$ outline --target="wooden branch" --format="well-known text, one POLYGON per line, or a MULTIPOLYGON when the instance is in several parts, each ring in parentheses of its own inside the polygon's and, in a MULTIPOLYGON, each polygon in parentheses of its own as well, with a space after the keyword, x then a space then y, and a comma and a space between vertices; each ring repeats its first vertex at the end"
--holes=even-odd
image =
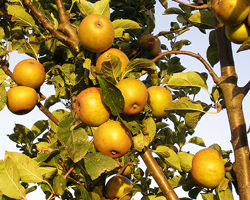
POLYGON ((205 67, 213 79, 213 80, 218 86, 220 83, 220 79, 213 70, 211 66, 204 60, 200 54, 196 54, 192 52, 186 51, 166 51, 168 52, 164 52, 158 55, 158 56, 151 60, 154 62, 155 62, 159 59, 167 55, 175 54, 179 54, 188 55, 197 59, 202 62, 202 63, 205 67))
POLYGON ((190 4, 185 3, 178 0, 171 0, 173 1, 186 6, 199 10, 206 9, 208 8, 208 5, 207 4, 199 5, 201 6, 190 4))
POLYGON ((240 89, 242 94, 245 96, 246 96, 250 89, 250 80, 246 85, 240 88, 238 89, 240 89))
MULTIPOLYGON (((244 94, 242 94, 242 89, 237 86, 237 75, 235 69, 232 51, 231 42, 226 38, 224 27, 216 28, 216 33, 221 69, 221 78, 222 80, 219 86, 220 86, 224 97, 231 133, 231 141, 234 151, 235 161, 233 165, 233 169, 236 175, 237 182, 239 194, 241 200, 249 200, 250 194, 250 170, 249 149, 247 137, 246 126, 243 112, 242 107, 242 102, 244 98, 244 94)), ((244 88, 245 93, 249 90, 249 82, 244 88)))
POLYGON ((175 192, 168 182, 166 177, 161 168, 156 161, 152 155, 152 154, 148 148, 145 148, 141 155, 141 157, 146 165, 149 171, 160 188, 164 195, 168 200, 177 200, 179 199, 175 192))
POLYGON ((65 10, 65 8, 63 4, 62 0, 55 0, 55 1, 57 5, 60 21, 59 27, 58 29, 60 30, 68 36, 71 40, 75 42, 75 46, 78 46, 79 42, 78 36, 76 31, 71 25, 70 21, 69 16, 65 10))
POLYGON ((38 19, 44 27, 46 29, 56 38, 61 41, 69 45, 74 51, 78 52, 78 44, 73 40, 66 35, 60 32, 54 28, 54 27, 43 15, 34 5, 30 0, 23 0, 23 1, 25 4, 33 13, 38 19))

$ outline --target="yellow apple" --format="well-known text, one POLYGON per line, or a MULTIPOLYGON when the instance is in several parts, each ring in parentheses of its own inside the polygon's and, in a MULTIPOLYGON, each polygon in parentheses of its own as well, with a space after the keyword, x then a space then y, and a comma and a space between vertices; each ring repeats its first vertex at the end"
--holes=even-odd
POLYGON ((38 101, 38 96, 35 90, 32 88, 24 86, 17 86, 10 88, 7 93, 7 104, 8 108, 12 113, 20 115, 25 114, 26 114, 32 110, 34 108, 38 101))
POLYGON ((228 39, 234 43, 238 44, 242 44, 248 37, 250 32, 249 29, 249 27, 244 23, 241 24, 237 26, 225 25, 225 33, 228 39))

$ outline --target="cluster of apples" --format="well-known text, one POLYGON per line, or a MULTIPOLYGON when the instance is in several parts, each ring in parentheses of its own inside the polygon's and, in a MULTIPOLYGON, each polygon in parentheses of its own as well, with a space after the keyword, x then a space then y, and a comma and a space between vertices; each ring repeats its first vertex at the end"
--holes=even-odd
POLYGON ((18 63, 15 67, 13 71, 13 78, 14 80, 18 85, 10 88, 7 93, 7 105, 9 110, 13 113, 19 115, 26 114, 32 110, 34 108, 38 101, 38 95, 36 91, 43 83, 45 79, 46 74, 43 65, 36 60, 32 59, 27 59, 18 63))
MULTIPOLYGON (((131 136, 129 132, 120 121, 111 120, 110 117, 111 114, 109 109, 105 104, 102 98, 101 89, 97 87, 91 87, 86 89, 85 89, 78 94, 76 100, 76 111, 79 119, 85 124, 89 126, 97 127, 93 135, 93 142, 96 149, 100 152, 113 158, 118 158, 126 154, 130 149, 132 145, 131 136)), ((119 49, 111 48, 114 38, 114 29, 111 21, 103 15, 93 14, 85 17, 82 21, 78 30, 79 40, 84 48, 91 52, 100 54, 97 59, 94 68, 95 72, 100 72, 102 68, 102 63, 111 60, 112 56, 115 56, 119 58, 121 62, 121 67, 120 72, 124 71, 129 61, 127 55, 119 49)), ((135 115, 141 112, 148 103, 152 110, 152 117, 163 117, 167 114, 166 110, 172 101, 172 96, 170 91, 164 87, 160 86, 154 86, 147 88, 143 82, 134 78, 126 78, 119 81, 116 86, 122 93, 124 101, 123 115, 135 115)), ((116 175, 110 179, 106 186, 105 192, 108 198, 121 198, 124 193, 124 187, 126 190, 132 188, 131 182, 125 177, 121 175, 116 175)), ((150 45, 142 48, 152 49, 152 55, 157 53, 159 53, 160 45, 159 39, 147 34, 141 40, 140 45, 147 43, 150 45), (152 42, 147 42, 152 40, 152 42)), ((130 193, 122 198, 128 200, 132 197, 130 193)))
POLYGON ((248 0, 212 0, 212 9, 216 16, 218 20, 224 24, 225 24, 225 32, 228 39, 234 43, 238 44, 242 44, 250 35, 250 1, 248 0))

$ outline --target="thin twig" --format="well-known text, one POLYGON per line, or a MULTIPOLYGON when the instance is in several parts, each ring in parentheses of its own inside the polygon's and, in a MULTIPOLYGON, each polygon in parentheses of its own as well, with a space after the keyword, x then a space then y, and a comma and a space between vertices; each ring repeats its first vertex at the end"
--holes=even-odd
POLYGON ((250 89, 250 80, 245 86, 241 87, 239 87, 240 90, 243 95, 246 96, 250 89))
POLYGON ((23 1, 25 4, 33 13, 38 19, 44 27, 45 28, 56 38, 61 41, 68 44, 73 50, 77 52, 78 50, 78 43, 76 43, 76 41, 62 33, 56 30, 54 27, 45 17, 34 5, 30 0, 23 0, 23 1))
POLYGON ((151 60, 154 62, 155 62, 161 58, 167 55, 175 54, 179 54, 188 55, 192 57, 196 58, 200 61, 202 62, 202 63, 205 67, 213 79, 213 80, 218 86, 220 83, 220 79, 213 70, 211 66, 204 60, 200 54, 196 54, 192 52, 186 51, 169 51, 162 53, 158 55, 158 56, 151 60))
POLYGON ((178 0, 171 0, 173 1, 186 6, 199 10, 206 9, 208 8, 208 5, 207 4, 199 5, 201 6, 186 3, 182 2, 178 0))

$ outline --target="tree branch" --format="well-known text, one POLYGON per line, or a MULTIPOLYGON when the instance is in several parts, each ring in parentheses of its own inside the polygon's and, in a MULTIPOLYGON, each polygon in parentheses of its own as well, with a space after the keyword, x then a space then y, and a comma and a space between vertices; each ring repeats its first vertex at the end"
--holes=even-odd
POLYGON ((242 94, 245 96, 246 96, 250 89, 250 80, 244 87, 238 88, 240 89, 242 94))
POLYGON ((57 5, 60 21, 59 27, 58 29, 62 31, 64 33, 73 41, 74 41, 76 46, 80 43, 79 42, 78 36, 76 31, 71 25, 69 17, 67 13, 63 4, 62 0, 55 0, 55 1, 57 5))
POLYGON ((208 8, 208 5, 207 4, 201 5, 199 6, 185 3, 178 0, 171 0, 173 1, 186 6, 199 10, 206 9, 208 8))
POLYGON ((23 1, 25 4, 33 13, 38 19, 44 27, 45 28, 56 38, 61 41, 69 45, 73 50, 77 52, 78 50, 78 43, 77 43, 73 40, 64 34, 56 30, 54 27, 43 15, 34 5, 30 0, 23 0, 23 1))
POLYGON ((169 200, 177 200, 179 199, 175 192, 168 182, 161 168, 156 161, 152 155, 152 154, 148 148, 145 148, 141 155, 141 157, 146 165, 149 171, 159 186, 165 197, 169 200))
POLYGON ((192 52, 186 51, 166 51, 168 52, 164 52, 160 54, 156 57, 153 59, 152 60, 153 62, 157 62, 156 61, 164 56, 174 54, 179 54, 188 55, 197 59, 202 62, 202 63, 205 67, 213 79, 213 80, 218 86, 220 83, 220 79, 213 70, 211 66, 204 60, 200 54, 196 54, 192 52))

